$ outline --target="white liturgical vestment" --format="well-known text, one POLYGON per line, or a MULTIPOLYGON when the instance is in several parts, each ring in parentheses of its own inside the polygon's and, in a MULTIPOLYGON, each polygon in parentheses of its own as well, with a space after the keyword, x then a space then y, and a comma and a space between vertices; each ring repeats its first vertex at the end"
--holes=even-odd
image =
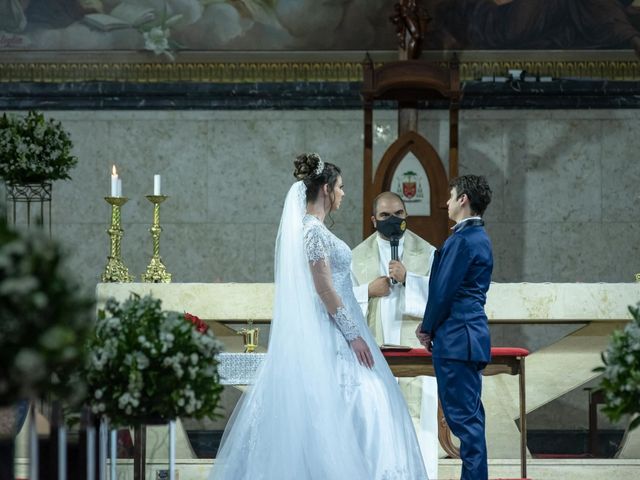
MULTIPOLYGON (((412 232, 407 230, 399 243, 398 253, 400 260, 407 270, 405 285, 399 283, 391 285, 391 291, 388 296, 368 299, 368 284, 381 275, 388 276, 388 266, 391 259, 391 249, 390 242, 381 238, 376 232, 354 249, 352 268, 354 280, 354 292, 378 344, 402 345, 422 348, 415 335, 415 329, 422 318, 427 304, 429 275, 435 248, 412 232)), ((420 377, 413 379, 400 379, 400 383, 413 419, 429 478, 437 478, 438 445, 437 430, 437 385, 434 377, 420 377)))

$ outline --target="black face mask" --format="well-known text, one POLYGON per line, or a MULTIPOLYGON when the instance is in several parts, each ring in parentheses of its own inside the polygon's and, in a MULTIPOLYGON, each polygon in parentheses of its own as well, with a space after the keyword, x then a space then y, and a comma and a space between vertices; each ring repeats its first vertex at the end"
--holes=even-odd
POLYGON ((384 220, 376 220, 376 229, 385 237, 389 239, 399 239, 403 236, 406 229, 406 220, 402 218, 393 215, 384 220))

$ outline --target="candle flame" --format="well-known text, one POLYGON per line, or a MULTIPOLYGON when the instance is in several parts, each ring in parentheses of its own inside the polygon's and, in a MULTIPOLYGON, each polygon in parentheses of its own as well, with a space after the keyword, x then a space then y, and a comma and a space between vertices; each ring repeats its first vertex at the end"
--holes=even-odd
POLYGON ((114 165, 112 165, 112 175, 114 176, 118 175, 117 174, 116 166, 114 165))

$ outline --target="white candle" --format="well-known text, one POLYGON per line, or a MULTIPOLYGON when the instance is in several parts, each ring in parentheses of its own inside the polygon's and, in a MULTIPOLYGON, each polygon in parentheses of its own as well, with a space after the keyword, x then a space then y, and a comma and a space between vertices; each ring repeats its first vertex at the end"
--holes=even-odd
POLYGON ((121 178, 118 178, 117 183, 117 195, 118 197, 122 197, 122 182, 121 178))
POLYGON ((117 193, 117 188, 118 178, 117 171, 115 165, 112 166, 111 183, 111 196, 114 197, 118 196, 117 193))
POLYGON ((161 178, 160 174, 154 174, 154 192, 153 194, 157 196, 162 194, 161 193, 161 178))

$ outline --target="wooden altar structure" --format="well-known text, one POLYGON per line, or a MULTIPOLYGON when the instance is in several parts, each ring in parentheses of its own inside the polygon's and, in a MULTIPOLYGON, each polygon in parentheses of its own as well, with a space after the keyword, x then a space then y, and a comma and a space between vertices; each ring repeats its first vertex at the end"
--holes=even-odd
MULTIPOLYGON (((410 215, 409 225, 412 230, 435 246, 440 246, 448 235, 448 220, 446 204, 449 194, 447 175, 440 157, 428 139, 418 132, 418 109, 435 100, 449 101, 449 178, 457 177, 458 173, 458 121, 461 92, 458 60, 454 56, 446 68, 435 62, 420 59, 428 18, 427 12, 415 1, 400 0, 395 6, 396 14, 391 20, 396 26, 399 48, 399 60, 376 67, 368 53, 363 64, 363 84, 361 92, 364 112, 363 203, 363 238, 369 236, 374 230, 370 217, 370 206, 377 195, 384 191, 394 191, 392 183, 395 171, 408 154, 413 154, 426 175, 429 188, 429 211, 410 215), (396 102, 398 110, 398 137, 383 155, 375 172, 373 170, 373 109, 378 101, 396 102)), ((406 196, 401 190, 399 194, 405 202, 413 200, 413 194, 408 191, 406 196)))

